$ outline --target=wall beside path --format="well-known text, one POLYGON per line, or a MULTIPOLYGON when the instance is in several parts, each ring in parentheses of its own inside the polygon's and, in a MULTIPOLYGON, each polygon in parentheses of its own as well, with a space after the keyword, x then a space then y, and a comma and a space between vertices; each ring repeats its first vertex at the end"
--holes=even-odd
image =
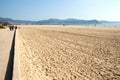
POLYGON ((18 43, 18 39, 19 41, 17 34, 18 36, 17 29, 16 31, 15 43, 15 47, 14 51, 15 49, 14 54, 14 62, 13 75, 13 79, 11 80, 20 80, 20 66, 19 63, 20 65, 19 60, 19 56, 18 45, 17 47, 18 43))

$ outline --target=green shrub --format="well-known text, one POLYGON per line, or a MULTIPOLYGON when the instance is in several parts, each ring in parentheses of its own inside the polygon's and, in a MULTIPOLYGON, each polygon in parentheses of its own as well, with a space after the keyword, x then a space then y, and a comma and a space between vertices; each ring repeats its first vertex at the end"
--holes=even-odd
POLYGON ((5 28, 1 25, 0 24, 0 29, 4 29, 5 28))
POLYGON ((3 22, 2 25, 3 26, 7 26, 11 24, 7 22, 3 22))

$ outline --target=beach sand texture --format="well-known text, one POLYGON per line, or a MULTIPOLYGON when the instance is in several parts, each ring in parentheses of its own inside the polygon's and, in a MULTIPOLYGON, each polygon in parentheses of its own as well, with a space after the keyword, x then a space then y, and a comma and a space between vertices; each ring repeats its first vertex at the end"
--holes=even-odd
POLYGON ((84 27, 64 26, 66 27, 58 26, 44 26, 25 25, 27 26, 21 25, 20 24, 21 29, 17 30, 17 36, 18 36, 17 40, 17 44, 19 53, 20 67, 20 80, 120 80, 120 28, 116 27, 84 27))

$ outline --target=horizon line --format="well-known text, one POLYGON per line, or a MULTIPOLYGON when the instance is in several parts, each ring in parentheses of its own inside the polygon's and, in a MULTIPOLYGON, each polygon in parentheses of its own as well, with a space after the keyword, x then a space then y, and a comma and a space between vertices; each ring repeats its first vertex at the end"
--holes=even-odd
POLYGON ((52 19, 65 20, 69 19, 82 20, 93 20, 102 21, 115 22, 120 22, 120 21, 116 21, 114 20, 115 21, 111 20, 105 20, 93 19, 82 19, 78 18, 80 19, 76 18, 63 18, 65 19, 61 18, 53 18, 43 19, 39 20, 41 19, 37 20, 33 20, 27 19, 16 19, 8 17, 0 17, 1 18, 3 18, 15 20, 19 20, 23 21, 21 20, 28 21, 40 21, 52 19))

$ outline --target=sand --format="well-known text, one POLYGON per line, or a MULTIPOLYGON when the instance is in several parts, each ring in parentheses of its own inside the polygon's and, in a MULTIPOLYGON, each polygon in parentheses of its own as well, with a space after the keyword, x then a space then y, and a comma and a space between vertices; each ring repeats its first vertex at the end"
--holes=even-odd
POLYGON ((66 27, 58 26, 51 26, 45 25, 47 26, 41 25, 42 26, 29 25, 23 26, 25 25, 18 25, 22 28, 18 30, 17 31, 18 40, 17 38, 19 55, 20 65, 20 80, 120 80, 120 28, 118 27, 88 27, 80 26, 82 27, 70 26, 64 26, 66 27))

